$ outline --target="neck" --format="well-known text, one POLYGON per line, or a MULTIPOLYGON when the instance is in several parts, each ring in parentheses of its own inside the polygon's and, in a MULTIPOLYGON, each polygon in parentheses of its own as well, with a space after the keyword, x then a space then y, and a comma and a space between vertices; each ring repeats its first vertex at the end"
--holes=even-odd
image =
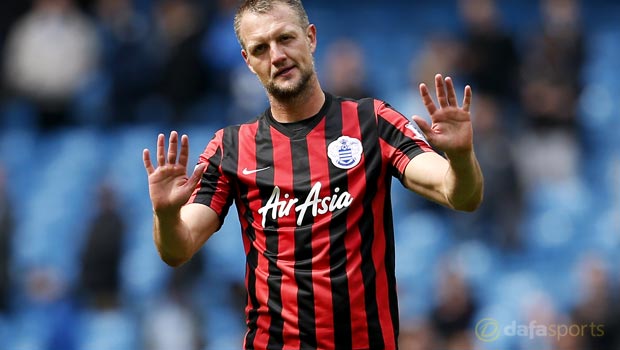
POLYGON ((277 99, 273 96, 269 96, 272 116, 277 121, 281 123, 288 123, 300 121, 311 117, 317 114, 322 107, 325 101, 325 95, 320 86, 316 76, 307 89, 299 95, 293 98, 284 100, 277 99))

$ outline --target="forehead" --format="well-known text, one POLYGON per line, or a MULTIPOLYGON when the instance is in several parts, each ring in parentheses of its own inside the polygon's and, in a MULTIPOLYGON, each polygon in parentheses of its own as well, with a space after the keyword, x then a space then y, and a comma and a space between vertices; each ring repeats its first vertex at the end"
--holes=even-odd
POLYGON ((245 43, 249 43, 253 41, 260 41, 282 31, 289 31, 301 29, 299 22, 300 22, 296 12, 289 7, 283 4, 275 4, 269 12, 265 13, 246 12, 242 17, 240 23, 240 36, 245 43))

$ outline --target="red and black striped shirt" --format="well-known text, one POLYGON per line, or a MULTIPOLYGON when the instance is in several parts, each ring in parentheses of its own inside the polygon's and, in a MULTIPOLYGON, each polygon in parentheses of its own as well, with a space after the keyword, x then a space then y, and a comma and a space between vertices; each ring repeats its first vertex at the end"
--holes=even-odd
POLYGON ((395 349, 398 335, 398 317, 394 259, 394 244, 390 189, 392 176, 401 179, 408 162, 418 154, 432 150, 407 119, 384 102, 373 99, 350 100, 326 94, 326 101, 320 112, 300 129, 292 130, 275 121, 268 110, 253 121, 219 130, 198 161, 209 165, 189 202, 206 204, 216 211, 222 221, 234 199, 238 211, 246 256, 246 285, 248 296, 246 311, 247 331, 244 342, 244 349, 395 349))

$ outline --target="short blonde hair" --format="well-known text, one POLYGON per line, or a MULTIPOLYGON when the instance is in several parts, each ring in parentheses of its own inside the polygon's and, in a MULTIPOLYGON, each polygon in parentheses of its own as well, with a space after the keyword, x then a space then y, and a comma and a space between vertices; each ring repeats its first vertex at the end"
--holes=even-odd
POLYGON ((245 49, 245 45, 240 35, 240 25, 242 16, 247 12, 250 12, 260 14, 265 14, 272 10, 275 4, 279 3, 287 6, 294 10, 298 17, 300 26, 305 29, 309 26, 309 19, 301 1, 302 0, 244 0, 236 12, 234 19, 234 30, 241 47, 245 49))

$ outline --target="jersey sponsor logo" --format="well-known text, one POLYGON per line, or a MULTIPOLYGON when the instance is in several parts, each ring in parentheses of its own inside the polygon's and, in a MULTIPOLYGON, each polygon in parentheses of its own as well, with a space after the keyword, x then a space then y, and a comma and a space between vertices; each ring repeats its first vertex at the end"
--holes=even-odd
POLYGON ((421 129, 419 127, 414 121, 411 121, 405 125, 405 127, 413 132, 417 137, 418 138, 424 142, 430 147, 430 145, 421 129))
POLYGON ((308 195, 302 203, 298 198, 293 198, 288 194, 282 195, 279 187, 277 186, 273 189, 272 193, 266 204, 262 207, 258 209, 258 213, 262 215, 262 226, 265 227, 267 216, 274 220, 291 215, 293 209, 298 214, 297 225, 301 226, 306 214, 309 213, 314 217, 330 212, 349 207, 353 203, 353 198, 348 191, 340 192, 339 188, 334 188, 334 194, 321 198, 319 196, 321 190, 322 184, 318 181, 311 189, 308 195))
POLYGON ((339 168, 344 169, 350 169, 359 164, 363 150, 362 144, 360 140, 346 136, 342 136, 328 145, 328 155, 334 165, 339 168))
POLYGON ((242 172, 243 175, 249 175, 266 170, 267 170, 271 167, 264 167, 264 168, 249 170, 246 168, 243 169, 242 172))

